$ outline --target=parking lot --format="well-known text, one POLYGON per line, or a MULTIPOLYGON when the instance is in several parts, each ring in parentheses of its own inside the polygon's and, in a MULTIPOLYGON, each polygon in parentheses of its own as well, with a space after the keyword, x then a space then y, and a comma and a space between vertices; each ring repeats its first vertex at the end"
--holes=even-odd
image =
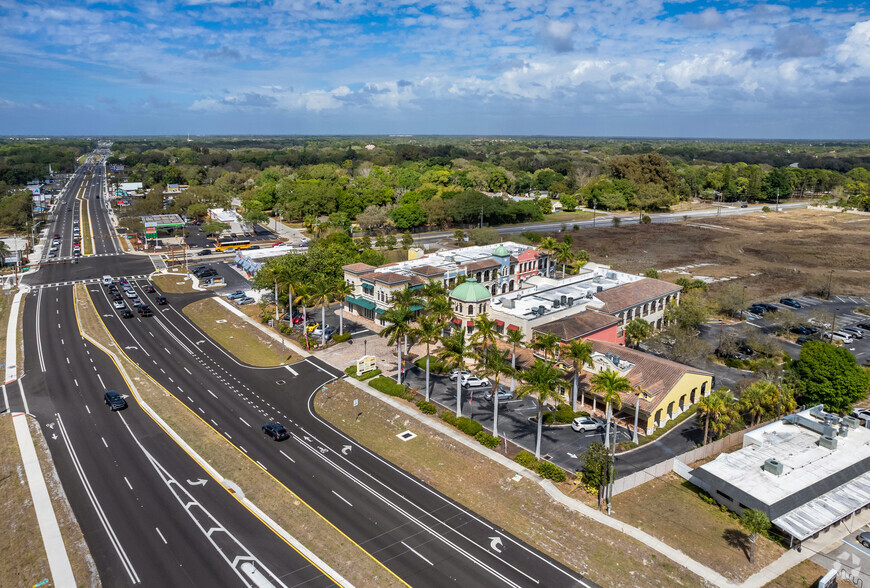
MULTIPOLYGON (((202 231, 202 227, 197 225, 185 225, 186 234, 185 241, 190 248, 209 248, 214 246, 213 239, 209 239, 206 233, 202 231)), ((236 234, 240 238, 244 238, 248 239, 253 243, 265 241, 277 241, 278 235, 270 230, 259 225, 255 225, 252 232, 244 234, 236 234)))
MULTIPOLYGON (((804 324, 814 324, 820 329, 816 336, 820 338, 823 332, 829 330, 824 324, 833 324, 836 331, 846 327, 853 327, 859 323, 870 323, 870 316, 855 312, 856 308, 867 308, 870 304, 865 298, 833 295, 829 301, 809 296, 794 299, 800 304, 801 308, 791 308, 778 302, 772 303, 780 310, 790 310, 804 320, 804 324)), ((760 316, 747 313, 747 324, 759 329, 763 332, 773 334, 776 330, 775 313, 766 313, 760 316)), ((859 363, 866 363, 870 358, 870 332, 862 339, 855 339, 853 343, 842 345, 855 355, 859 363)), ((797 357, 800 351, 800 345, 790 340, 780 339, 785 350, 793 357, 797 357)))
POLYGON ((870 586, 870 549, 857 541, 857 536, 862 532, 870 531, 870 525, 856 529, 844 538, 841 545, 828 553, 819 553, 810 558, 826 569, 837 568, 839 577, 850 581, 857 586, 870 586))

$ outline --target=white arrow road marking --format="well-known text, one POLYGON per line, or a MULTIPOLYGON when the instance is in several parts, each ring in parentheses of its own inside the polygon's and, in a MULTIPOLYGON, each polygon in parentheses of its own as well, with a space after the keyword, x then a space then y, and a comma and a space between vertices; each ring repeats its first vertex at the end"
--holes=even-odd
POLYGON ((128 350, 136 350, 139 348, 136 346, 127 346, 123 349, 128 350))
POLYGON ((207 479, 199 479, 195 481, 187 480, 188 485, 194 486, 198 485, 202 485, 203 486, 207 483, 207 479))
POLYGON ((342 449, 342 453, 343 455, 347 455, 352 449, 352 446, 348 445, 345 445, 342 449))
POLYGON ((501 548, 502 544, 502 539, 498 535, 494 537, 489 537, 491 541, 490 548, 497 553, 503 553, 501 548))
POLYGON ((572 458, 575 459, 577 459, 578 458, 576 454, 573 454, 569 452, 567 452, 567 455, 572 458))
POLYGON ((56 440, 58 438, 57 434, 53 434, 52 436, 52 440, 56 440))

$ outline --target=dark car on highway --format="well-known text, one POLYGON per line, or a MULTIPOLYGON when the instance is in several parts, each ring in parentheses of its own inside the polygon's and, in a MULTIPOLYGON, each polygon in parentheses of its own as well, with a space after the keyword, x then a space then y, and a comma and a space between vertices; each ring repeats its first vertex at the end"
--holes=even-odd
POLYGON ((271 437, 276 441, 284 440, 289 438, 289 433, 281 424, 277 423, 267 423, 262 426, 262 429, 265 434, 271 437))
POLYGON ((112 411, 115 411, 127 408, 127 404, 124 398, 119 394, 116 391, 110 390, 105 392, 104 399, 105 403, 110 407, 112 411))
POLYGON ((794 308, 802 308, 801 304, 795 300, 790 298, 781 298, 780 301, 781 304, 794 308))
POLYGON ((129 308, 125 308, 121 313, 123 318, 133 318, 133 316, 134 316, 132 312, 129 308))
POLYGON ((197 253, 197 256, 204 256, 209 255, 211 254, 211 250, 207 249, 203 249, 197 253))
POLYGON ((167 301, 167 297, 160 295, 155 298, 155 300, 156 304, 161 305, 166 305, 168 301, 167 301))

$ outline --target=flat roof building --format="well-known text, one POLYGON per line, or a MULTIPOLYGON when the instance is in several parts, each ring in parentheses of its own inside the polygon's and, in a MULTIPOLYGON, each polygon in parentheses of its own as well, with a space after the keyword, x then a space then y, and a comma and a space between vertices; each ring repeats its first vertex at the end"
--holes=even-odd
POLYGON ((764 511, 777 528, 800 542, 823 531, 870 504, 870 429, 859 427, 855 417, 840 418, 824 411, 821 404, 745 434, 742 449, 721 456, 691 471, 692 481, 706 490, 718 502, 739 513, 748 508, 764 511))

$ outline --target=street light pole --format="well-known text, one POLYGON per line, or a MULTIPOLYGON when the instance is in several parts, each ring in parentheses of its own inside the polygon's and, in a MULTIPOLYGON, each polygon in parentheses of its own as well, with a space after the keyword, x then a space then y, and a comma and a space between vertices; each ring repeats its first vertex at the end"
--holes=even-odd
POLYGON ((829 277, 829 279, 827 291, 827 299, 829 300, 831 296, 831 286, 832 278, 834 271, 835 270, 830 270, 829 277))
POLYGON ((632 441, 634 444, 638 443, 638 436, 637 432, 638 426, 639 404, 641 392, 640 388, 636 391, 637 397, 635 408, 634 423, 634 427, 632 441))
POLYGON ((596 221, 597 201, 598 200, 593 200, 593 228, 595 227, 596 221))

